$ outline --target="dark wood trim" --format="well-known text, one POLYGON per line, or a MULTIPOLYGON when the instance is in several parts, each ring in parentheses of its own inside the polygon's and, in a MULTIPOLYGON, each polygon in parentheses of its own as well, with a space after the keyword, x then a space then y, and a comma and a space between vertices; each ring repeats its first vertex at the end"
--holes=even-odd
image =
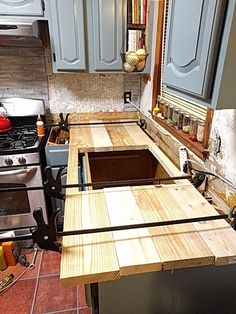
POLYGON ((157 98, 157 97, 160 93, 161 64, 162 50, 162 41, 164 22, 164 14, 165 2, 164 0, 160 0, 159 2, 158 9, 157 26, 156 41, 155 58, 154 62, 155 62, 154 66, 153 83, 152 107, 152 111, 156 104, 157 98))
POLYGON ((189 139, 189 135, 183 132, 182 130, 176 129, 167 123, 166 120, 164 120, 158 117, 154 117, 154 120, 159 124, 171 134, 184 145, 200 158, 200 159, 205 160, 209 152, 207 149, 203 148, 202 143, 196 142, 194 142, 189 139))
POLYGON ((208 146, 208 142, 209 140, 211 127, 213 115, 213 110, 211 109, 207 109, 207 111, 205 123, 204 133, 203 140, 202 144, 203 148, 207 148, 208 146))

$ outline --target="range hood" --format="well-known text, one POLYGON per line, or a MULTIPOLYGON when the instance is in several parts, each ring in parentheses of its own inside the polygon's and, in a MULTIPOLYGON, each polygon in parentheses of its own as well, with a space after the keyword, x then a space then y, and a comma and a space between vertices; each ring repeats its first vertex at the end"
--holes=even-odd
POLYGON ((33 21, 29 20, 23 21, 10 21, 6 19, 0 19, 0 46, 6 46, 29 47, 42 47, 42 43, 39 37, 39 28, 38 21, 34 20, 33 21))

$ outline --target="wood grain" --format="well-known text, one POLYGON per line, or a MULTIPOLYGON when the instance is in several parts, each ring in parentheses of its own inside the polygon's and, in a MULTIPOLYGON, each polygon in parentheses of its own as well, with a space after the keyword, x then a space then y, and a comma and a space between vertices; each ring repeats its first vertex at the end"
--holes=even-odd
MULTIPOLYGON (((118 263, 112 234, 113 233, 108 232, 104 233, 100 233, 77 236, 68 236, 63 238, 63 244, 61 262, 60 280, 62 285, 65 286, 75 285, 79 283, 97 282, 118 279, 120 275, 118 263)), ((71 195, 67 196, 65 207, 65 214, 66 218, 64 222, 64 230, 87 229, 85 228, 105 227, 110 225, 105 201, 103 192, 99 191, 89 191, 87 192, 81 192, 77 195, 71 195)))
MULTIPOLYGON (((172 269, 214 264, 219 265, 225 265, 236 262, 236 232, 223 220, 152 228, 137 229, 131 230, 64 237, 61 265, 61 284, 67 286, 94 282, 114 280, 127 275, 165 269, 172 269)), ((70 230, 148 222, 178 219, 203 216, 216 215, 216 211, 191 184, 188 180, 180 180, 171 185, 112 188, 82 192, 77 189, 66 189, 64 230, 70 230)), ((166 156, 138 125, 131 124, 107 125, 75 127, 70 127, 70 137, 67 184, 78 183, 78 170, 79 153, 84 152, 87 157, 87 152, 148 149, 161 165, 170 176, 179 176, 180 172, 166 156)))
MULTIPOLYGON (((163 269, 173 269, 187 267, 191 267, 199 265, 208 265, 214 263, 214 256, 213 254, 202 239, 195 228, 192 224, 184 224, 178 225, 152 228, 149 228, 149 230, 163 263, 163 269)), ((146 222, 155 221, 166 221, 187 218, 186 215, 178 204, 168 191, 166 188, 149 186, 143 186, 141 187, 132 187, 133 191, 141 212, 146 222)))
MULTIPOLYGON (((142 229, 138 229, 119 231, 113 232, 113 237, 114 237, 117 256, 120 268, 120 274, 123 275, 134 274, 142 272, 162 270, 162 262, 156 250, 147 228, 142 229)), ((128 187, 123 187, 119 188, 108 188, 104 189, 105 198, 107 204, 110 221, 112 226, 121 225, 126 225, 139 223, 143 223, 144 221, 131 189, 128 187)))
MULTIPOLYGON (((216 220, 214 221, 208 221, 204 222, 194 223, 194 225, 205 242, 214 254, 215 256, 215 264, 220 265, 236 263, 236 249, 235 232, 228 223, 224 220, 216 220)), ((188 187, 168 187, 169 190, 173 197, 180 206, 189 218, 200 216, 204 216, 217 215, 218 213, 201 195, 196 189, 186 186, 188 187)))

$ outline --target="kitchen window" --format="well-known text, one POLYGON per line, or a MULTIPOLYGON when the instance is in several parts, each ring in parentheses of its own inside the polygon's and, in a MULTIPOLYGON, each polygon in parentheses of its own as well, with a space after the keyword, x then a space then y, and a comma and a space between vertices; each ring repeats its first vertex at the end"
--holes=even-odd
POLYGON ((171 121, 166 115, 165 119, 153 114, 153 119, 156 121, 170 133, 176 137, 181 143, 187 147, 202 159, 205 159, 208 153, 208 142, 212 118, 213 110, 183 98, 174 95, 170 92, 165 91, 163 87, 163 75, 165 50, 165 42, 166 38, 168 9, 169 0, 162 1, 159 1, 158 14, 158 20, 156 40, 156 47, 155 64, 153 82, 153 90, 152 113, 154 113, 154 109, 157 103, 163 117, 164 115, 164 110, 166 110, 165 114, 167 115, 168 106, 171 106, 170 113, 172 116, 171 121), (185 133, 182 128, 178 128, 177 123, 175 120, 176 116, 173 116, 172 109, 172 105, 177 114, 180 112, 195 118, 204 126, 201 130, 199 126, 199 134, 198 138, 201 141, 197 141, 197 136, 191 137, 189 133, 185 133))

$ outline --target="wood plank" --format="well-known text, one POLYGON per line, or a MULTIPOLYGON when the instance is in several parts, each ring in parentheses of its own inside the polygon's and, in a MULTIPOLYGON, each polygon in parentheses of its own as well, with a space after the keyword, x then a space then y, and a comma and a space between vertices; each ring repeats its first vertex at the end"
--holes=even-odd
POLYGON ((90 126, 71 126, 70 129, 70 135, 69 146, 75 145, 79 148, 80 152, 93 151, 94 147, 93 139, 90 126))
MULTIPOLYGON (((208 221, 204 222, 194 223, 195 228, 199 231, 199 233, 205 242, 214 254, 215 256, 215 264, 220 265, 236 263, 236 240, 235 242, 236 235, 235 231, 231 227, 225 220, 218 220, 216 221, 208 221)), ((201 195, 194 187, 187 186, 185 187, 173 187, 169 186, 168 189, 173 197, 189 218, 200 216, 218 215, 218 213, 201 195)))
MULTIPOLYGON (((106 281, 118 279, 120 277, 119 268, 112 233, 108 232, 100 233, 75 236, 68 236, 63 238, 63 242, 61 262, 60 280, 62 285, 65 286, 75 285, 79 283, 88 283, 106 281)), ((66 200, 65 211, 64 230, 72 230, 110 226, 109 219, 103 192, 101 191, 88 191, 78 193, 78 195, 68 195, 66 200)))
MULTIPOLYGON (((90 127, 94 145, 94 151, 109 151, 113 150, 113 145, 110 138, 106 128, 105 129, 105 125, 101 124, 102 125, 91 125, 90 127)), ((93 120, 89 122, 98 122, 93 120)))
MULTIPOLYGON (((192 224, 183 224, 181 225, 167 226, 163 227, 149 228, 149 230, 163 263, 163 269, 173 269, 187 267, 192 267, 202 265, 214 264, 214 256, 197 231, 192 224)), ((142 186, 140 187, 133 187, 132 189, 144 219, 146 222, 155 221, 165 221, 186 218, 186 215, 178 204, 168 191, 166 188, 150 186, 142 186)))
MULTIPOLYGON (((126 130, 122 124, 119 124, 115 125, 106 125, 106 129, 108 133, 114 148, 114 150, 129 150, 134 148, 135 146, 136 148, 136 144, 135 142, 126 130)), ((136 126, 135 124, 132 125, 136 126)))
MULTIPOLYGON (((78 155, 78 148, 75 146, 69 146, 68 162, 67 171, 67 184, 78 184, 78 162, 79 164, 78 155)), ((79 189, 77 188, 69 188, 67 189, 66 190, 66 195, 73 195, 78 193, 79 189)), ((66 211, 65 214, 66 216, 66 211)))
MULTIPOLYGON (((113 234, 121 275, 127 275, 150 271, 160 271, 162 268, 162 262, 156 250, 147 228, 141 229, 125 230, 113 232, 113 234)), ((143 223, 144 221, 131 189, 128 187, 123 187, 119 188, 108 188, 104 189, 105 197, 106 201, 111 224, 112 226, 119 225, 125 225, 139 223, 143 223)))
POLYGON ((139 126, 137 124, 133 124, 129 123, 131 124, 124 124, 123 126, 126 131, 127 131, 129 136, 133 139, 134 143, 137 147, 141 147, 144 149, 149 147, 149 144, 150 146, 152 142, 139 126))

